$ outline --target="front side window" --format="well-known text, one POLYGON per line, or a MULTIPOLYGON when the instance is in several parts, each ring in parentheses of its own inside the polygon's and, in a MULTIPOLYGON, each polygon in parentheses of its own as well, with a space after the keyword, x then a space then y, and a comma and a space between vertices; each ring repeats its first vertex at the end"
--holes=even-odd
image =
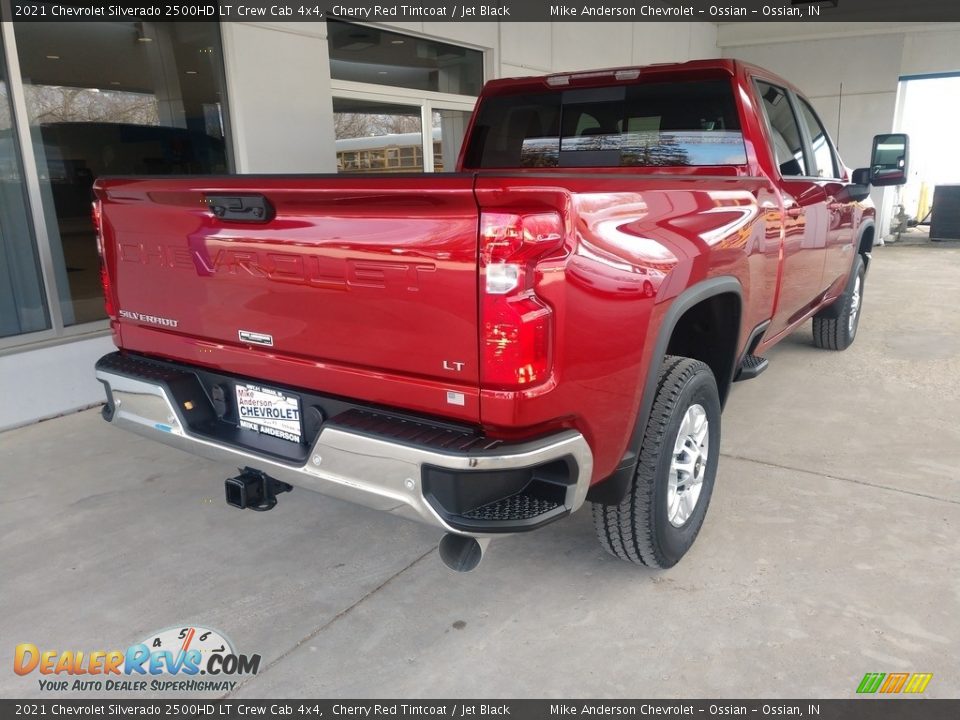
POLYGON ((607 87, 521 93, 488 97, 479 108, 466 158, 467 168, 600 167, 632 166, 641 167, 743 165, 747 159, 730 80, 697 82, 654 82, 607 87))
POLYGON ((809 104, 800 97, 799 102, 801 113, 811 141, 811 147, 816 168, 816 175, 822 178, 840 178, 839 166, 831 144, 823 125, 809 104))
POLYGON ((757 86, 769 125, 775 158, 782 176, 809 176, 808 163, 805 154, 801 132, 785 89, 758 80, 757 86))

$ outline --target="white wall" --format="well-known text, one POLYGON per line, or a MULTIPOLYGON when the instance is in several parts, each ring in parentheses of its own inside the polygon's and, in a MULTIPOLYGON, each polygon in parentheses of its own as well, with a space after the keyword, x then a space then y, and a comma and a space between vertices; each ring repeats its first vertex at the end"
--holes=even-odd
POLYGON ((505 77, 621 66, 680 61, 718 56, 716 43, 717 29, 713 23, 593 23, 563 22, 559 23, 504 23, 499 25, 500 76, 505 77))
MULTIPOLYGON (((791 81, 807 94, 831 133, 846 164, 854 168, 868 165, 873 135, 897 130, 898 79, 904 75, 960 71, 960 24, 827 23, 798 26, 792 23, 737 24, 720 25, 717 41, 724 57, 733 57, 763 66, 791 81)), ((873 201, 885 211, 881 226, 885 233, 895 190, 874 189, 873 201)))
POLYGON ((901 75, 913 75, 929 73, 948 73, 960 71, 960 26, 932 28, 923 33, 913 32, 905 34, 903 57, 901 68, 901 75))
POLYGON ((304 173, 329 171, 335 168, 332 104, 329 80, 329 63, 325 23, 221 23, 229 112, 237 171, 243 173, 304 173))
POLYGON ((489 77, 509 77, 618 66, 677 61, 718 56, 717 29, 714 23, 613 23, 545 22, 471 23, 403 22, 378 24, 398 31, 423 35, 443 41, 466 44, 489 52, 493 57, 489 77))
POLYGON ((108 335, 0 356, 0 431, 100 403, 105 399, 103 387, 94 377, 94 364, 103 355, 116 349, 108 335))

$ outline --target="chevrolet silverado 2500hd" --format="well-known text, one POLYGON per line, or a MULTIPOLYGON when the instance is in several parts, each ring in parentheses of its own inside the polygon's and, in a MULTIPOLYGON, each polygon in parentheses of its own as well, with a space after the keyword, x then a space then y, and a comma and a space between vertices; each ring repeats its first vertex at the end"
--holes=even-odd
POLYGON ((599 541, 614 556, 651 566, 672 567, 691 546, 705 518, 719 462, 721 409, 733 382, 753 377, 766 368, 765 351, 812 316, 814 344, 841 351, 854 341, 876 224, 868 186, 903 183, 906 172, 906 136, 877 136, 872 167, 848 172, 811 104, 789 82, 732 59, 489 81, 478 102, 454 174, 101 178, 95 185, 94 215, 98 228, 106 306, 118 351, 100 359, 95 372, 107 391, 103 417, 114 425, 241 470, 225 485, 228 503, 267 510, 293 485, 418 519, 444 530, 440 553, 451 567, 472 569, 491 536, 540 528, 591 502, 599 541))

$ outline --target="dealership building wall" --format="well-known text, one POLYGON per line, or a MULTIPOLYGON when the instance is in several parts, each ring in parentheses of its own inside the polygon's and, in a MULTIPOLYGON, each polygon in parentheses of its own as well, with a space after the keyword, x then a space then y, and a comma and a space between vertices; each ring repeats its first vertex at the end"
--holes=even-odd
MULTIPOLYGON (((413 23, 362 25, 469 51, 482 60, 482 80, 561 71, 679 61, 723 55, 755 62, 785 76, 807 92, 830 130, 836 134, 846 164, 856 167, 866 164, 871 135, 896 127, 898 79, 903 75, 960 71, 960 26, 930 26, 823 24, 798 27, 794 24, 630 23, 413 23)), ((332 66, 330 29, 324 22, 310 23, 225 23, 217 28, 217 58, 205 59, 221 76, 196 103, 182 87, 190 70, 168 32, 143 30, 152 50, 163 61, 149 65, 160 122, 194 112, 200 125, 221 122, 226 170, 241 173, 305 173, 338 171, 336 103, 359 107, 378 103, 418 107, 426 128, 433 112, 468 113, 476 93, 450 92, 453 84, 427 90, 339 78, 332 66)), ((11 22, 3 23, 4 59, 19 157, 25 180, 25 223, 33 229, 10 236, 12 225, 2 225, 7 247, 32 248, 43 271, 40 280, 52 318, 41 331, 8 332, 0 341, 0 430, 98 403, 103 392, 91 373, 94 360, 112 348, 104 320, 82 321, 91 307, 74 304, 78 316, 70 320, 71 307, 63 302, 64 284, 77 281, 68 259, 55 262, 57 229, 39 162, 46 146, 31 137, 24 92, 32 92, 26 67, 58 62, 56 52, 20 43, 11 22)), ((442 146, 426 141, 417 161, 427 168, 442 146)), ((57 33, 53 25, 31 32, 57 33)), ((452 165, 446 148, 444 170, 452 165)), ((378 71, 389 78, 390 67, 378 71)))

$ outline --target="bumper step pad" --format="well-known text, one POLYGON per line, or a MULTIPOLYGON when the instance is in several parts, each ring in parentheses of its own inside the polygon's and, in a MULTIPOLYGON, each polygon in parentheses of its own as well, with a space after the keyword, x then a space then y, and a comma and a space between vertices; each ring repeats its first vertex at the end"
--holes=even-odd
POLYGON ((548 513, 561 506, 561 504, 550 500, 541 499, 524 493, 520 493, 465 513, 463 517, 473 520, 484 521, 526 521, 548 513))

